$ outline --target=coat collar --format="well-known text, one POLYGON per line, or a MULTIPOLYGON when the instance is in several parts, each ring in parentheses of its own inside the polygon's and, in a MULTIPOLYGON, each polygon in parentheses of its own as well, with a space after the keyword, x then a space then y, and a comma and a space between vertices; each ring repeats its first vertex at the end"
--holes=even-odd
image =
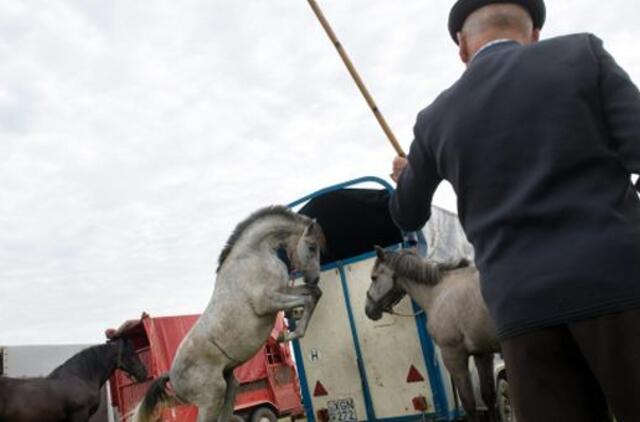
POLYGON ((470 61, 470 65, 471 65, 480 58, 489 54, 497 51, 516 46, 520 46, 519 42, 509 39, 498 39, 490 42, 481 47, 474 55, 470 61))

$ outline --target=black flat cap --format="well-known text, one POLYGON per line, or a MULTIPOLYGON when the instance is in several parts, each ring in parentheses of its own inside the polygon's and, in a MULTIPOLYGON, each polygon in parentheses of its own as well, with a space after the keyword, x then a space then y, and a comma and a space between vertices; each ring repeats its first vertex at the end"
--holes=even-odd
POLYGON ((480 8, 490 4, 503 3, 507 3, 516 4, 521 6, 528 10, 533 20, 534 28, 541 29, 544 24, 546 16, 546 9, 544 0, 458 0, 453 7, 450 13, 448 26, 450 34, 455 43, 458 44, 458 42, 456 34, 461 31, 463 25, 468 16, 480 8))

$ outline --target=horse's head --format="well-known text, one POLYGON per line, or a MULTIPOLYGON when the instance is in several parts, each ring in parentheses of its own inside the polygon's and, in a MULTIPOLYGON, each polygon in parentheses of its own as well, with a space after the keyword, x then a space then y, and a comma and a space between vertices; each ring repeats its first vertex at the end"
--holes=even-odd
POLYGON ((122 370, 132 377, 138 382, 144 382, 147 378, 147 371, 145 366, 140 359, 131 339, 125 336, 121 336, 108 341, 116 345, 118 352, 116 364, 116 368, 122 370))
POLYGON ((391 312, 394 306, 402 300, 406 293, 402 288, 397 285, 397 278, 392 264, 397 253, 395 252, 388 252, 377 245, 375 248, 377 256, 371 274, 371 284, 367 292, 367 298, 365 308, 365 312, 367 317, 375 321, 381 319, 384 312, 391 312))
POLYGON ((323 232, 319 224, 314 219, 306 227, 302 235, 297 242, 295 256, 295 266, 303 275, 305 283, 314 285, 318 283, 320 274, 320 252, 324 249, 325 243, 323 232))

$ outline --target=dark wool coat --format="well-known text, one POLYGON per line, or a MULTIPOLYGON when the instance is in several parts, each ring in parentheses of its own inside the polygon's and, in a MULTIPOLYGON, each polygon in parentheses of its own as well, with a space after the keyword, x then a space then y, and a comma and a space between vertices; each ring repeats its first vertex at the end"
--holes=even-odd
POLYGON ((511 42, 496 44, 480 52, 460 79, 419 114, 406 169, 390 202, 390 210, 395 223, 404 230, 418 229, 429 219, 431 196, 442 179, 450 181, 458 196, 458 212, 466 233, 476 250, 476 262, 481 274, 483 295, 503 339, 540 327, 578 320, 640 306, 640 201, 629 177, 640 172, 640 94, 627 75, 604 49, 600 40, 589 33, 551 39, 526 46, 511 42))

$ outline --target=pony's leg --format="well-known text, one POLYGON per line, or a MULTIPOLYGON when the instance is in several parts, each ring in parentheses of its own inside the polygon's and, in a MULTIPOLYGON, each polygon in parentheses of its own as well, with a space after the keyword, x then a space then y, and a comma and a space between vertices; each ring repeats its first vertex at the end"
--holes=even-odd
POLYGON ((204 407, 198 406, 198 417, 197 422, 218 422, 218 416, 220 413, 220 408, 222 404, 222 399, 217 400, 211 405, 204 407))
POLYGON ((188 400, 198 406, 198 422, 217 422, 223 408, 226 388, 226 383, 223 377, 215 376, 215 379, 210 379, 203 383, 198 389, 199 391, 196 397, 188 400))
POLYGON ((475 355, 474 358, 480 382, 481 394, 483 400, 489 411, 489 421, 493 422, 497 421, 496 408, 496 392, 495 381, 493 371, 494 366, 493 364, 494 358, 493 353, 483 353, 485 354, 475 355))
POLYGON ((300 337, 305 333, 308 322, 315 308, 316 303, 322 294, 321 290, 316 286, 302 285, 304 286, 288 287, 278 291, 270 291, 262 295, 260 299, 253 300, 255 313, 260 316, 270 314, 280 311, 288 311, 300 307, 304 308, 304 313, 303 318, 297 323, 299 324, 293 334, 288 333, 279 341, 285 341, 300 337))
POLYGON ((442 358, 445 366, 451 375, 455 383, 468 421, 473 422, 477 422, 477 417, 476 402, 473 390, 468 364, 468 355, 466 351, 461 351, 455 348, 441 348, 442 358))
MULTIPOLYGON (((297 286, 305 288, 303 292, 311 298, 308 304, 304 306, 303 315, 301 319, 296 322, 296 329, 292 332, 283 333, 278 339, 280 341, 290 341, 294 339, 303 337, 306 332, 307 326, 314 312, 316 306, 319 300, 322 295, 322 291, 316 286, 309 286, 305 285, 303 286, 297 286)), ((292 288, 296 289, 297 287, 292 288)))
POLYGON ((270 315, 280 311, 286 311, 300 307, 306 307, 311 300, 310 295, 294 294, 289 294, 286 288, 284 291, 269 291, 265 293, 260 292, 260 296, 255 298, 253 301, 254 312, 259 316, 270 315))
POLYGON ((237 380, 234 375, 233 370, 228 370, 224 375, 226 383, 226 388, 223 406, 219 417, 217 422, 228 422, 233 414, 234 408, 235 399, 239 384, 237 380))

